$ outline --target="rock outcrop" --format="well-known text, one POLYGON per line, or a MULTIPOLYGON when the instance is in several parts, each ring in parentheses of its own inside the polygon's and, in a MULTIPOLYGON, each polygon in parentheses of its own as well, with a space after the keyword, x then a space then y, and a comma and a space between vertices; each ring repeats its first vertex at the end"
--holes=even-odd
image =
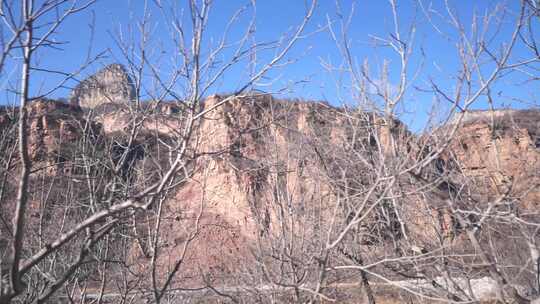
POLYGON ((87 78, 74 88, 70 97, 70 103, 77 105, 83 108, 94 108, 100 105, 108 103, 129 103, 134 99, 135 91, 133 82, 125 67, 119 64, 112 64, 105 67, 93 75, 87 78))

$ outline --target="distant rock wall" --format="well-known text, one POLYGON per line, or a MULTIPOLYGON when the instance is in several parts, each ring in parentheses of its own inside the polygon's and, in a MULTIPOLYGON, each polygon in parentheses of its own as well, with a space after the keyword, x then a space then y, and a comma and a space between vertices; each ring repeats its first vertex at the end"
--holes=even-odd
POLYGON ((510 188, 512 196, 519 197, 524 206, 530 209, 538 207, 540 196, 540 111, 532 110, 493 110, 494 124, 491 123, 492 111, 482 111, 472 112, 464 117, 463 125, 459 128, 455 138, 449 150, 454 154, 464 174, 474 179, 478 194, 493 199, 510 188))

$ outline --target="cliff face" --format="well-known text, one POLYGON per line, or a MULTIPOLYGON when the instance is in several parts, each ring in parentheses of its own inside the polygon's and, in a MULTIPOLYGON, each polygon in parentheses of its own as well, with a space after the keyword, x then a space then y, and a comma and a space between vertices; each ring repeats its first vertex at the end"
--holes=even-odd
MULTIPOLYGON (((311 103, 277 101, 269 96, 259 98, 249 98, 235 99, 205 116, 198 131, 200 153, 207 155, 197 160, 198 168, 192 180, 179 190, 174 200, 168 207, 170 212, 180 215, 187 209, 194 217, 202 206, 200 237, 194 240, 189 266, 193 272, 201 270, 224 274, 244 271, 248 261, 253 262, 252 251, 260 237, 275 233, 279 230, 279 219, 291 212, 298 214, 294 224, 298 229, 312 227, 311 222, 316 221, 316 214, 303 214, 302 210, 310 209, 315 201, 320 204, 319 215, 324 214, 331 197, 327 176, 317 158, 315 141, 333 138, 331 142, 338 142, 344 133, 334 112, 325 105, 311 103), (323 116, 327 125, 321 126, 323 116)), ((170 244, 179 244, 166 248, 169 256, 178 256, 182 243, 173 242, 178 236, 174 231, 182 231, 184 223, 171 220, 167 235, 170 244)), ((207 110, 222 100, 220 96, 213 96, 205 101, 204 105, 207 110)), ((173 259, 163 258, 164 268, 171 267, 166 263, 173 259)))
MULTIPOLYGON (((201 238, 194 240, 193 268, 228 273, 239 271, 238 265, 245 265, 245 256, 252 256, 251 249, 260 237, 277 233, 286 218, 283 214, 294 214, 293 225, 307 235, 317 235, 313 223, 317 222, 322 227, 328 227, 339 193, 346 188, 351 192, 374 182, 375 173, 359 163, 363 161, 379 162, 384 154, 389 160, 394 152, 403 161, 414 161, 414 137, 400 122, 393 122, 391 129, 381 118, 371 114, 364 114, 364 118, 351 119, 351 113, 322 104, 314 103, 282 101, 267 97, 236 99, 207 114, 199 129, 199 152, 209 155, 198 160, 199 168, 193 179, 198 182, 189 182, 177 192, 169 211, 180 215, 186 207, 194 213, 204 200, 204 211, 201 218, 201 238), (301 213, 311 209, 311 214, 301 213)), ((506 193, 508 198, 518 201, 520 210, 534 210, 538 208, 540 185, 540 153, 538 141, 540 113, 535 111, 513 112, 498 115, 495 126, 483 119, 470 119, 459 131, 446 152, 457 166, 446 168, 449 180, 455 188, 465 187, 477 202, 486 204, 506 193)), ((451 246, 463 243, 454 243, 456 223, 443 200, 427 190, 414 194, 407 194, 407 189, 414 190, 427 186, 417 180, 404 179, 396 182, 405 193, 394 193, 403 206, 398 215, 392 215, 392 208, 376 211, 374 216, 366 219, 365 233, 382 239, 407 236, 414 244, 434 244, 440 237, 451 246), (384 217, 400 216, 406 227, 400 227, 398 222, 384 217)), ((168 232, 169 244, 175 244, 174 240, 184 224, 171 220, 168 232)), ((384 245, 367 238, 359 242, 375 249, 384 245)), ((170 246, 166 249, 170 256, 178 256, 181 247, 170 246)), ((218 95, 204 102, 208 109, 221 100, 218 95)), ((451 185, 440 185, 446 192, 451 185)), ((171 267, 165 261, 164 268, 171 267)))
POLYGON ((540 200, 540 111, 532 110, 500 110, 493 113, 489 111, 476 111, 474 115, 466 116, 465 123, 459 130, 450 150, 455 156, 463 173, 471 178, 479 194, 491 200, 504 193, 509 192, 510 196, 516 198, 528 209, 538 208, 540 200))

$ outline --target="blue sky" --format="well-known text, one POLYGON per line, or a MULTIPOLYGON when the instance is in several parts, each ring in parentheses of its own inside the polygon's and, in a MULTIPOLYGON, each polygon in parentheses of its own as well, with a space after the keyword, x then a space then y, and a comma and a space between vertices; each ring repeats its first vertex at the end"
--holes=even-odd
MULTIPOLYGON (((141 19, 145 6, 151 15, 151 56, 165 75, 170 70, 174 50, 169 33, 170 20, 163 16, 155 1, 133 0, 100 0, 89 9, 76 15, 63 24, 54 38, 65 43, 61 50, 43 49, 37 53, 35 64, 45 68, 72 72, 77 70, 90 53, 92 57, 104 50, 105 56, 83 71, 77 79, 82 79, 107 64, 115 62, 127 63, 118 49, 113 37, 121 31, 128 38, 129 27, 136 27, 136 22, 141 19), (92 36, 90 28, 91 23, 95 24, 92 36)), ((334 1, 319 0, 314 17, 307 29, 312 35, 300 41, 285 58, 294 62, 270 73, 264 82, 272 85, 259 87, 267 92, 287 88, 281 96, 326 101, 335 105, 352 100, 346 75, 324 69, 323 62, 339 66, 343 60, 329 34, 324 28, 329 20, 337 22, 338 16, 334 1)), ((442 30, 450 34, 446 37, 436 33, 416 0, 398 1, 399 24, 404 33, 413 21, 417 27, 409 77, 419 71, 406 96, 406 107, 400 111, 403 118, 416 129, 420 128, 434 104, 434 94, 424 92, 430 80, 436 81, 443 90, 452 91, 455 85, 454 75, 460 68, 456 46, 457 36, 443 20, 435 15, 432 21, 442 30)), ((373 36, 388 38, 394 27, 390 7, 386 0, 365 0, 361 1, 339 1, 343 15, 349 14, 354 4, 355 11, 349 30, 353 58, 360 63, 368 61, 376 79, 384 61, 388 62, 390 83, 397 83, 399 78, 399 58, 387 48, 375 46, 373 36)), ((256 10, 256 31, 253 38, 257 41, 274 41, 299 23, 306 8, 306 0, 258 0, 256 10)), ((496 102, 498 107, 521 107, 538 106, 538 85, 534 83, 522 84, 523 76, 516 74, 507 76, 496 86, 498 98, 496 102)), ((239 0, 216 0, 210 14, 208 29, 204 41, 208 47, 222 35, 226 22, 237 9, 250 2, 239 0)), ((463 23, 469 27, 474 12, 479 15, 493 11, 500 3, 507 4, 511 12, 517 10, 516 1, 449 1, 452 8, 463 23)), ((230 92, 242 84, 250 69, 245 61, 235 67, 208 93, 230 92)), ((32 91, 34 95, 53 87, 61 78, 57 75, 35 72, 33 76, 32 91)), ((0 88, 4 91, 16 85, 18 77, 16 60, 12 60, 0 75, 0 88)), ((509 38, 514 20, 509 14, 503 21, 497 37, 492 42, 494 46, 509 38)), ((249 9, 238 22, 230 37, 234 40, 245 27, 253 10, 249 9)), ((423 1, 424 9, 430 8, 444 15, 444 1, 423 1)), ((65 88, 54 91, 50 96, 55 98, 66 97, 76 82, 71 80, 65 88)), ((268 51, 257 56, 262 63, 274 53, 268 51)), ((517 48, 515 58, 528 57, 523 48, 517 48)), ((14 95, 2 94, 2 103, 9 103, 14 95)), ((481 98, 473 107, 478 108, 487 107, 481 98)), ((180 12, 187 1, 177 1, 180 12)), ((145 80, 150 88, 150 80, 145 80)))

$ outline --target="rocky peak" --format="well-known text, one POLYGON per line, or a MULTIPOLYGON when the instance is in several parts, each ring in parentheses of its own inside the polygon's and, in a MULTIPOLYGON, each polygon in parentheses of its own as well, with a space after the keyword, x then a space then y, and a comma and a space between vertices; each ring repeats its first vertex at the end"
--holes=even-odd
POLYGON ((78 85, 73 90, 70 97, 70 103, 81 106, 83 108, 94 108, 100 105, 108 103, 126 103, 132 101, 135 95, 135 90, 132 79, 123 65, 119 64, 110 64, 84 80, 78 85))

